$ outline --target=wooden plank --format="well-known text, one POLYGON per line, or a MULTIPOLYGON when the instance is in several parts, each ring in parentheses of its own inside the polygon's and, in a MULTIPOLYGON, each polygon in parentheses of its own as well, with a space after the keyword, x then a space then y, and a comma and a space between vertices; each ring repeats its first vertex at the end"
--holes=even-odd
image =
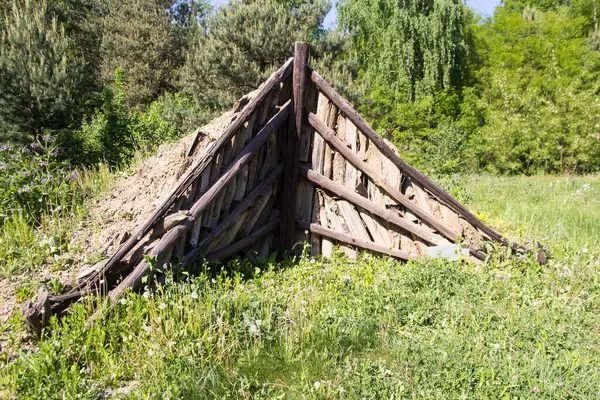
MULTIPOLYGON (((339 213, 338 208, 338 202, 335 201, 328 196, 324 194, 324 207, 327 217, 329 224, 334 231, 346 234, 347 229, 339 213)), ((345 244, 347 243, 341 243, 340 248, 348 257, 353 258, 357 257, 356 251, 350 247, 345 244)))
POLYGON ((347 148, 343 141, 335 136, 335 132, 326 126, 317 118, 315 114, 309 114, 309 122, 324 139, 331 144, 350 162, 357 168, 369 176, 377 186, 386 191, 393 199, 397 201, 416 215, 424 222, 437 230, 451 241, 455 241, 459 238, 457 233, 416 206, 397 189, 387 183, 386 178, 369 165, 361 160, 352 152, 347 148))
POLYGON ((185 176, 162 203, 157 208, 153 213, 111 257, 102 269, 91 275, 90 277, 74 287, 69 293, 75 293, 90 284, 90 282, 99 280, 106 272, 120 261, 148 232, 157 219, 164 215, 174 202, 202 173, 213 158, 216 153, 231 137, 256 109, 269 95, 275 87, 279 87, 281 82, 291 73, 292 59, 289 59, 286 63, 275 72, 269 78, 259 89, 257 94, 232 122, 225 130, 219 139, 210 146, 204 154, 193 167, 189 169, 185 176))
POLYGON ((373 239, 374 242, 387 248, 394 248, 394 242, 391 233, 381 224, 372 217, 368 212, 364 211, 359 211, 360 215, 373 239))
MULTIPOLYGON (((265 126, 254 139, 253 138, 237 158, 227 169, 227 170, 193 206, 189 212, 190 216, 189 219, 169 231, 162 237, 160 242, 153 250, 152 255, 160 258, 161 254, 171 249, 176 242, 193 226, 193 219, 206 209, 224 189, 239 172, 243 165, 247 164, 252 157, 262 148, 269 138, 288 117, 291 109, 291 103, 287 102, 282 108, 265 126)), ((123 291, 129 288, 135 289, 139 286, 142 277, 147 275, 149 271, 149 266, 144 259, 123 281, 119 286, 112 291, 110 296, 113 301, 121 295, 123 291)), ((192 251, 197 252, 200 246, 192 251)))
POLYGON ((226 260, 267 235, 275 230, 279 226, 280 220, 277 219, 260 228, 236 242, 214 252, 207 254, 206 258, 210 261, 221 260, 226 260))
POLYGON ((374 252, 391 256, 405 261, 417 259, 418 255, 409 253, 405 251, 394 249, 390 249, 372 242, 367 241, 344 234, 316 224, 310 224, 305 221, 297 221, 298 225, 322 236, 326 236, 332 239, 339 241, 348 245, 355 246, 362 249, 374 252))
POLYGON ((420 238, 429 243, 436 244, 448 244, 447 240, 425 227, 414 223, 390 211, 384 206, 368 199, 343 186, 336 183, 313 171, 303 167, 302 172, 311 181, 317 186, 326 190, 381 218, 385 221, 395 225, 402 229, 415 234, 420 238))
MULTIPOLYGON (((252 131, 254 128, 254 122, 256 118, 256 114, 253 114, 244 126, 236 136, 236 140, 234 144, 234 152, 237 156, 242 149, 250 139, 252 136, 252 131)), ((246 194, 246 188, 248 176, 248 169, 249 168, 245 167, 240 173, 236 181, 236 190, 234 198, 235 201, 242 201, 246 194)))
POLYGON ((325 94, 357 127, 363 133, 406 175, 410 176, 414 181, 420 184, 440 200, 453 209, 467 220, 475 227, 481 230, 488 235, 491 239, 516 248, 520 248, 527 251, 532 251, 528 248, 516 243, 510 242, 494 230, 482 222, 442 188, 435 183, 428 177, 408 164, 399 157, 386 145, 382 139, 368 124, 352 106, 348 101, 341 96, 317 73, 313 70, 309 68, 311 78, 321 92, 325 94))
POLYGON ((308 55, 308 47, 306 43, 296 42, 295 47, 293 74, 293 98, 294 106, 293 119, 293 128, 288 132, 285 151, 283 184, 281 196, 282 211, 281 216, 281 225, 279 243, 280 247, 279 252, 279 257, 282 258, 286 253, 292 249, 293 245, 295 226, 295 207, 299 169, 300 151, 300 145, 302 133, 304 89, 306 85, 306 79, 308 55))

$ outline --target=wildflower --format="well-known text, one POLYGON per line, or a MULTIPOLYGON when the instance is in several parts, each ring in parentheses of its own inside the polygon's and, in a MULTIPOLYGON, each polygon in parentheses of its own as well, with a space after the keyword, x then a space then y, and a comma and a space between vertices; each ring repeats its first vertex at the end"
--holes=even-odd
POLYGON ((259 333, 258 332, 258 329, 256 325, 254 324, 253 323, 250 327, 250 333, 255 334, 259 333))
POLYGON ((590 185, 588 184, 583 184, 583 190, 586 191, 590 189, 590 185))
POLYGON ((40 146, 34 142, 31 142, 33 143, 29 143, 31 144, 29 145, 32 150, 35 150, 40 146))
POLYGON ((195 290, 191 295, 192 299, 198 299, 198 294, 195 290))
POLYGON ((538 391, 538 389, 535 385, 532 389, 533 394, 534 393, 537 393, 538 391))
POLYGON ((7 170, 7 165, 3 163, 1 164, 0 165, 0 170, 4 171, 7 170))
POLYGON ((164 303, 160 303, 158 307, 159 307, 160 310, 162 310, 166 308, 167 308, 167 304, 163 302, 164 303))
POLYGON ((154 355, 154 351, 151 349, 148 350, 148 355, 151 356, 153 356, 154 355))
POLYGON ((45 142, 47 142, 54 143, 55 141, 55 137, 51 136, 42 136, 42 140, 45 142))
POLYGON ((49 164, 45 161, 41 161, 39 164, 40 167, 47 167, 48 165, 49 164))
POLYGON ((76 172, 71 173, 67 178, 66 178, 68 182, 71 182, 75 180, 78 176, 76 172))
POLYGON ((24 175, 27 177, 30 177, 31 176, 31 172, 27 171, 26 171, 24 175))
POLYGON ((1 146, 0 147, 0 151, 5 152, 3 151, 8 151, 10 150, 10 146, 8 145, 3 145, 1 146))
POLYGON ((124 305, 127 304, 127 300, 123 298, 123 299, 120 300, 120 303, 124 305))
POLYGON ((30 148, 25 147, 24 146, 21 150, 22 153, 28 155, 26 154, 30 154, 32 152, 28 149, 30 148))
POLYGON ((582 251, 583 253, 587 253, 590 251, 586 248, 583 248, 582 251))
POLYGON ((313 383, 315 384, 314 385, 315 389, 319 390, 318 389, 320 388, 321 384, 321 382, 317 381, 313 383))

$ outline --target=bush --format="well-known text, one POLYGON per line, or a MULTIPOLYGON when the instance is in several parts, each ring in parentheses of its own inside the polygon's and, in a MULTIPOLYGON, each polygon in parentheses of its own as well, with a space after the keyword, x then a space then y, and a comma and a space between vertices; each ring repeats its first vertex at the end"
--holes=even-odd
POLYGON ((28 221, 32 223, 39 223, 41 216, 45 213, 50 212, 71 203, 81 196, 74 181, 77 177, 77 173, 73 170, 68 162, 59 159, 60 149, 56 146, 54 136, 42 136, 41 140, 35 140, 26 146, 13 146, 7 144, 0 146, 0 225, 13 214, 21 215, 28 221))

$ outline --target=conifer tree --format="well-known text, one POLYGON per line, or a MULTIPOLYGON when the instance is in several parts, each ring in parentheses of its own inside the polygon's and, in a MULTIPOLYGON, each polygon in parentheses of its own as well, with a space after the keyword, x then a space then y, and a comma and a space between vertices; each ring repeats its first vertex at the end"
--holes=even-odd
POLYGON ((329 3, 320 0, 296 2, 269 0, 247 1, 234 0, 227 7, 220 9, 207 20, 207 30, 200 33, 196 43, 189 55, 184 70, 183 80, 185 90, 195 97, 200 105, 215 109, 219 109, 228 105, 237 97, 257 88, 266 76, 293 54, 294 40, 310 41, 314 39, 329 8, 329 3))
POLYGON ((169 0, 133 0, 125 2, 118 0, 108 0, 107 5, 108 13, 104 21, 104 31, 101 49, 102 59, 102 76, 106 84, 111 82, 117 68, 121 68, 126 79, 127 105, 134 107, 142 107, 147 105, 165 91, 172 87, 173 65, 171 52, 173 39, 169 10, 173 2, 169 0))
POLYGON ((39 134, 46 128, 59 129, 67 127, 72 120, 73 106, 77 99, 81 73, 81 60, 69 55, 70 43, 56 17, 49 14, 46 0, 37 1, 29 0, 22 1, 15 0, 9 13, 4 16, 4 27, 0 40, 0 122, 5 134, 12 129, 12 133, 39 134))

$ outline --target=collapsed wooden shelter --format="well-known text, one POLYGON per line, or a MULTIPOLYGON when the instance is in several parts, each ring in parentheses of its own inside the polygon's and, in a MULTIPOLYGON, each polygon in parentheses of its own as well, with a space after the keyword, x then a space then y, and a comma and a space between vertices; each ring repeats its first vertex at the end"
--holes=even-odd
POLYGON ((206 151, 145 223, 141 225, 99 269, 93 271, 65 294, 53 297, 43 296, 25 310, 26 321, 36 331, 45 324, 50 313, 62 310, 72 302, 91 292, 105 294, 114 302, 128 289, 138 290, 154 266, 160 271, 170 264, 180 269, 189 267, 199 260, 226 260, 234 256, 263 257, 276 251, 281 258, 294 252, 295 245, 308 241, 313 255, 330 256, 336 243, 348 256, 355 257, 360 249, 410 261, 428 253, 429 248, 462 242, 472 260, 483 260, 486 256, 485 242, 497 242, 507 246, 526 248, 508 241, 476 217, 437 184, 401 159, 395 147, 377 134, 342 96, 308 64, 308 46, 297 42, 294 56, 269 77, 249 101, 237 105, 238 112, 221 135, 206 151))

